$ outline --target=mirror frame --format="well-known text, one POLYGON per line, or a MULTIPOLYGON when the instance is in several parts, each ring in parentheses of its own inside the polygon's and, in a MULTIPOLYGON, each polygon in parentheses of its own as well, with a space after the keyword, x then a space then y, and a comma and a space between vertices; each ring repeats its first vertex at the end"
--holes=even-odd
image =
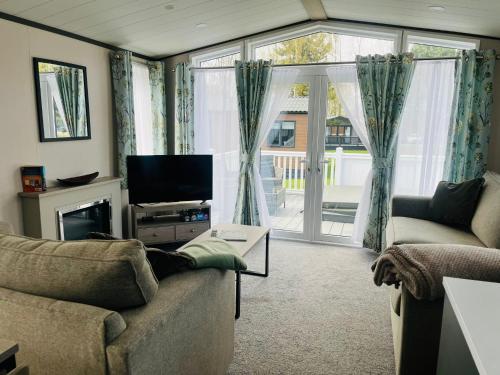
POLYGON ((86 67, 84 66, 53 60, 35 57, 33 57, 34 78, 38 121, 39 137, 40 142, 74 141, 91 139, 91 127, 89 106, 88 93, 88 88, 86 67), (42 104, 41 99, 39 63, 45 63, 70 67, 80 69, 83 71, 85 106, 87 121, 87 136, 56 138, 46 138, 44 134, 43 119, 42 104))

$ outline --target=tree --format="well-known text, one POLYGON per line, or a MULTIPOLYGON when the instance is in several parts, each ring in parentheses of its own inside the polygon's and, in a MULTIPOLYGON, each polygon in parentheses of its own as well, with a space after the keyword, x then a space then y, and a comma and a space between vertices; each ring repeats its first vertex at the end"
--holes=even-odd
POLYGON ((422 44, 411 44, 410 51, 414 54, 416 58, 424 58, 428 57, 432 58, 445 57, 454 57, 458 55, 459 50, 452 48, 435 46, 422 44))
MULTIPOLYGON (((269 55, 275 64, 301 64, 316 63, 332 61, 334 58, 333 54, 335 41, 335 35, 330 33, 315 33, 308 35, 283 41, 275 44, 269 55)), ((339 100, 332 85, 329 85, 328 92, 328 116, 337 116, 343 113, 339 100)), ((293 86, 292 96, 309 96, 309 86, 305 84, 297 84, 293 86)))

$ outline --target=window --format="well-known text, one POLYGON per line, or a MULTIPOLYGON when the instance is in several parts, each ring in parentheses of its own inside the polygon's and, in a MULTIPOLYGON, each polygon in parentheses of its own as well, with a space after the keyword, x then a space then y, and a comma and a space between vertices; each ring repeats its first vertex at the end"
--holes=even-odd
POLYGON ((451 57, 455 57, 459 55, 461 50, 468 49, 479 49, 479 41, 474 39, 464 38, 459 38, 452 36, 446 36, 429 33, 423 33, 405 32, 406 51, 414 53, 416 58, 428 58, 451 57))
POLYGON ((241 59, 241 55, 240 52, 228 55, 209 59, 200 61, 199 66, 202 67, 219 67, 234 66, 235 61, 241 59))
POLYGON ((332 26, 332 24, 322 22, 306 28, 299 28, 287 33, 283 33, 273 36, 259 37, 248 41, 247 46, 249 57, 257 59, 272 59, 275 64, 305 64, 344 61, 354 61, 356 55, 378 54, 393 53, 397 45, 398 35, 397 31, 378 28, 369 30, 332 26))
POLYGON ((272 127, 268 136, 268 145, 272 147, 282 147, 291 148, 295 147, 295 131, 296 121, 276 121, 272 127))
POLYGON ((149 78, 149 71, 147 66, 141 63, 133 62, 132 66, 133 86, 134 108, 134 115, 136 139, 136 151, 138 155, 149 155, 154 154, 154 147, 152 121, 151 88, 149 78))
POLYGON ((241 60, 243 55, 242 50, 242 43, 238 43, 228 46, 220 47, 213 49, 206 50, 198 53, 194 53, 190 55, 191 64, 196 67, 233 67, 236 60, 241 60))

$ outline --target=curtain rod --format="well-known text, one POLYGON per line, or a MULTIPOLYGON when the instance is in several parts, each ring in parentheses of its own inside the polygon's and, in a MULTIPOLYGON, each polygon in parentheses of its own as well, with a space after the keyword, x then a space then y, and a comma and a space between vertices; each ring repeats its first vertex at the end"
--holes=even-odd
MULTIPOLYGON (((294 64, 276 64, 271 66, 275 68, 286 67, 293 67, 316 66, 323 66, 344 65, 348 65, 355 64, 355 61, 349 61, 345 62, 324 62, 316 63, 294 64)), ((456 60, 460 57, 433 57, 431 58, 414 58, 414 61, 428 61, 449 60, 456 60)), ((227 66, 223 67, 190 67, 190 70, 214 70, 233 69, 233 66, 227 66)), ((500 55, 496 55, 496 60, 500 60, 500 55)), ((482 56, 478 56, 477 59, 482 59, 482 56)), ((176 71, 173 68, 172 71, 176 71)))

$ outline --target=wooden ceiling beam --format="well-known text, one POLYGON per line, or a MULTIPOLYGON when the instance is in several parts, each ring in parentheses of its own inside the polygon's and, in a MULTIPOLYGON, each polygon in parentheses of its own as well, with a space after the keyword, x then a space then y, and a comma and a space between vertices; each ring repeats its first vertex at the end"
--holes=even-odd
POLYGON ((327 14, 326 13, 321 0, 301 0, 302 3, 308 15, 311 20, 327 20, 328 18, 327 14))

